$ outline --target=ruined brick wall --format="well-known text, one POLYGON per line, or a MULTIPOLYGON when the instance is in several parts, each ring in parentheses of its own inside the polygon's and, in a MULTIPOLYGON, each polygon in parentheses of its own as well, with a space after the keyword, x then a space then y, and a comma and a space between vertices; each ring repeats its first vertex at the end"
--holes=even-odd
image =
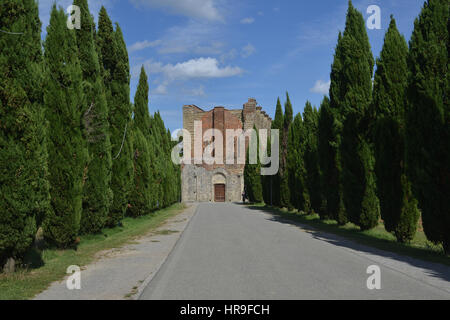
MULTIPOLYGON (((183 107, 183 127, 191 133, 191 145, 192 159, 194 159, 194 121, 201 121, 203 134, 209 129, 216 129, 221 131, 223 136, 223 164, 208 165, 204 163, 200 165, 191 164, 182 166, 182 195, 183 201, 214 202, 214 184, 218 181, 225 181, 226 187, 226 201, 234 202, 241 201, 244 184, 243 177, 244 165, 235 164, 231 165, 226 165, 226 143, 227 139, 226 134, 226 129, 241 129, 245 130, 252 129, 255 125, 257 129, 266 129, 270 130, 272 120, 257 104, 256 99, 249 99, 242 109, 232 110, 228 110, 223 107, 216 107, 210 111, 204 111, 196 106, 190 105, 183 107)), ((203 148, 205 148, 210 142, 203 142, 203 148)), ((237 157, 237 145, 234 153, 237 157)))

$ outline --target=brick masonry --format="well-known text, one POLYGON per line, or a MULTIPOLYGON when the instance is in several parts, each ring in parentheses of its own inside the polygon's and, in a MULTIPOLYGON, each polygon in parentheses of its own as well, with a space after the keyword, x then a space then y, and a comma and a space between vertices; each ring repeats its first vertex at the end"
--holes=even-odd
MULTIPOLYGON (((234 165, 220 164, 209 165, 203 162, 201 165, 191 164, 182 164, 182 198, 183 202, 215 202, 214 189, 214 184, 225 184, 225 201, 230 202, 237 202, 242 201, 242 195, 244 188, 244 165, 232 164, 234 165)), ((202 121, 202 126, 203 134, 209 129, 216 129, 221 131, 223 136, 224 156, 224 164, 225 162, 226 136, 226 129, 241 129, 246 130, 251 129, 255 126, 258 129, 266 129, 270 131, 272 120, 262 109, 257 103, 255 99, 250 98, 247 103, 243 104, 243 109, 228 110, 223 107, 215 107, 213 110, 205 111, 194 105, 185 105, 183 108, 183 128, 191 133, 191 141, 192 159, 194 159, 194 121, 202 121)), ((203 141, 203 149, 209 144, 203 141)))

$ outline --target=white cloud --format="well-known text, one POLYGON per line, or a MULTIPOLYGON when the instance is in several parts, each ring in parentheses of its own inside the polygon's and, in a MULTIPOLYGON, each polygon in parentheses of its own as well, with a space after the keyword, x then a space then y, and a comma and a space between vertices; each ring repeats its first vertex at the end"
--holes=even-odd
POLYGON ((310 89, 310 91, 314 93, 321 94, 325 95, 329 93, 330 85, 331 85, 331 81, 325 82, 321 80, 317 80, 313 88, 310 89))
POLYGON ((143 50, 143 49, 151 47, 155 47, 161 44, 162 41, 161 40, 157 40, 153 41, 143 40, 145 41, 137 42, 135 43, 128 48, 128 51, 131 53, 137 51, 143 50))
POLYGON ((183 15, 191 18, 202 19, 210 21, 221 21, 223 20, 216 5, 217 0, 130 0, 136 6, 140 6, 144 5, 156 8, 161 8, 166 9, 175 14, 183 15))
POLYGON ((241 56, 244 58, 247 58, 254 54, 256 51, 256 49, 253 45, 249 44, 243 48, 241 52, 241 56))
POLYGON ((251 17, 246 17, 248 18, 245 18, 240 21, 242 25, 243 24, 251 24, 255 22, 255 19, 251 17))
MULTIPOLYGON (((165 64, 151 60, 146 61, 144 65, 148 74, 153 75, 159 75, 158 85, 152 92, 152 94, 164 95, 168 94, 171 83, 177 81, 186 81, 198 79, 212 79, 232 77, 242 74, 243 70, 241 68, 229 66, 221 67, 217 59, 208 57, 210 58, 203 58, 193 59, 175 64, 165 64)), ((204 88, 201 86, 200 88, 192 89, 185 93, 192 96, 200 96, 205 95, 204 88)), ((133 78, 137 78, 141 67, 138 65, 133 67, 132 72, 133 78)))
POLYGON ((162 71, 169 79, 176 80, 182 79, 205 78, 219 78, 230 77, 238 75, 244 71, 238 67, 234 67, 228 66, 221 68, 216 58, 200 58, 198 59, 194 59, 184 62, 173 65, 172 64, 168 64, 162 67, 162 71))

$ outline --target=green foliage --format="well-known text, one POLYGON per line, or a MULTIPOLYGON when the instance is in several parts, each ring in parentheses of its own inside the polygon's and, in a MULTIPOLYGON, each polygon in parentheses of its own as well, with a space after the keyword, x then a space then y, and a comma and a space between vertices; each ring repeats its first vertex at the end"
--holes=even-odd
POLYGON ((135 96, 135 114, 133 124, 134 148, 134 187, 130 195, 130 204, 127 211, 128 215, 134 217, 141 216, 151 212, 155 207, 155 195, 158 197, 158 193, 155 194, 155 184, 154 176, 155 172, 152 171, 151 165, 152 161, 151 156, 154 152, 153 145, 154 141, 150 137, 150 117, 148 107, 148 96, 149 90, 147 74, 142 66, 138 87, 135 96))
POLYGON ((445 251, 450 253, 450 126, 449 83, 450 75, 448 71, 449 63, 449 35, 450 25, 448 0, 430 0, 425 3, 419 16, 416 20, 410 44, 410 51, 408 62, 410 73, 408 89, 407 128, 406 136, 407 166, 407 171, 412 183, 414 194, 418 200, 422 215, 424 230, 428 239, 436 243, 442 243, 445 251))
POLYGON ((332 91, 331 106, 337 107, 343 126, 339 148, 342 171, 341 179, 343 188, 343 196, 346 213, 349 221, 355 223, 364 230, 371 229, 377 225, 379 217, 379 208, 377 201, 373 168, 374 163, 371 148, 367 141, 368 127, 367 115, 372 93, 372 76, 374 63, 362 14, 353 7, 350 0, 347 16, 346 28, 338 44, 336 55, 339 59, 338 68, 333 69, 334 81, 337 85, 332 91))
POLYGON ((111 147, 109 133, 108 111, 105 92, 99 61, 93 36, 94 25, 89 10, 87 0, 75 0, 74 4, 81 8, 81 29, 76 31, 78 50, 78 55, 83 73, 85 102, 83 109, 83 123, 89 154, 89 160, 84 185, 83 212, 81 220, 81 233, 98 233, 105 226, 112 200, 112 192, 110 188, 112 164, 111 155, 111 147))
POLYGON ((148 95, 149 91, 148 79, 144 67, 142 67, 138 86, 135 97, 135 112, 133 130, 135 133, 136 143, 134 153, 134 188, 132 192, 128 214, 132 216, 139 216, 153 211, 159 208, 167 207, 180 200, 181 181, 180 168, 171 162, 171 153, 174 145, 171 141, 170 132, 167 131, 159 112, 155 113, 154 117, 150 116, 148 105, 149 101, 148 95))
POLYGON ((0 215, 0 268, 7 258, 21 259, 24 253, 32 244, 37 228, 48 213, 49 209, 49 192, 46 141, 46 124, 44 118, 42 87, 42 57, 40 37, 41 25, 36 2, 32 0, 4 0, 1 5, 0 16, 0 30, 21 34, 12 34, 0 33, 0 173, 0 206, 2 211, 0 215))
POLYGON ((256 131, 256 136, 252 137, 251 143, 247 149, 246 160, 246 164, 244 170, 244 182, 246 194, 250 202, 257 203, 263 202, 262 178, 261 175, 261 165, 259 157, 259 136, 256 127, 254 127, 255 133, 256 131), (249 151, 252 147, 256 147, 257 153, 257 164, 250 164, 250 160, 249 151), (256 139, 256 141, 253 140, 256 139))
POLYGON ((51 14, 50 23, 47 29, 47 35, 44 45, 44 53, 46 72, 44 90, 44 98, 47 116, 49 137, 48 141, 50 194, 51 198, 51 212, 47 217, 44 225, 45 237, 60 247, 72 247, 79 232, 82 209, 83 184, 86 178, 87 151, 82 131, 81 117, 83 108, 86 104, 83 92, 82 77, 82 71, 77 53, 77 45, 75 31, 69 30, 66 26, 67 17, 62 9, 57 10, 54 4, 51 14))
POLYGON ((286 93, 285 112, 283 119, 283 130, 279 133, 281 134, 280 153, 280 166, 279 170, 280 188, 280 207, 292 208, 292 204, 290 202, 290 194, 289 181, 287 167, 288 140, 289 130, 293 120, 293 110, 291 102, 288 93, 286 93))
POLYGON ((135 150, 134 161, 134 188, 130 194, 130 205, 127 211, 127 216, 135 217, 142 216, 149 213, 153 210, 152 199, 152 192, 151 188, 153 182, 149 164, 150 164, 150 151, 148 143, 144 135, 137 126, 133 127, 134 145, 135 150))
POLYGON ((305 179, 311 204, 311 208, 317 213, 321 212, 323 203, 320 179, 321 176, 318 149, 318 127, 319 115, 317 110, 312 107, 311 103, 307 101, 303 114, 303 121, 305 134, 304 141, 304 151, 303 158, 305 167, 306 175, 305 179))
MULTIPOLYGON (((321 136, 320 138, 322 161, 323 172, 322 181, 326 186, 327 208, 327 216, 334 218, 341 225, 347 224, 348 220, 344 205, 342 179, 342 171, 340 147, 343 122, 341 111, 343 108, 342 96, 345 92, 344 85, 341 74, 342 74, 344 61, 343 42, 342 34, 339 33, 337 45, 335 51, 331 74, 330 95, 329 107, 324 110, 323 119, 321 116, 321 136)), ((323 102, 328 106, 328 101, 323 102)))
POLYGON ((309 193, 307 189, 306 176, 306 170, 304 160, 306 130, 303 121, 301 114, 299 112, 295 117, 289 131, 288 142, 288 146, 287 163, 289 187, 291 191, 290 196, 291 196, 290 203, 298 210, 307 213, 311 212, 311 207, 309 193))
POLYGON ((116 23, 116 30, 115 32, 105 8, 103 6, 100 11, 98 25, 98 31, 96 36, 98 49, 106 92, 107 103, 109 112, 110 137, 112 161, 112 166, 111 189, 113 193, 113 201, 108 215, 107 226, 113 227, 121 221, 125 213, 129 203, 128 198, 133 187, 133 140, 131 132, 131 126, 132 106, 130 102, 130 77, 128 53, 126 47, 120 27, 116 23))
MULTIPOLYGON (((281 194, 280 190, 281 182, 281 174, 279 169, 278 174, 271 176, 267 179, 267 184, 269 196, 271 201, 271 205, 277 206, 281 206, 281 194)), ((279 153, 280 159, 280 169, 281 167, 281 157, 283 148, 282 148, 284 124, 284 118, 283 111, 280 100, 278 97, 277 102, 275 116, 274 120, 273 120, 271 129, 275 129, 279 130, 280 146, 279 150, 280 154, 279 153)))
POLYGON ((407 63, 408 49, 405 39, 397 30, 395 21, 391 16, 391 23, 385 37, 384 44, 380 57, 377 61, 377 70, 375 74, 373 101, 375 121, 374 135, 376 164, 375 168, 377 177, 378 195, 380 200, 381 216, 384 221, 386 230, 394 233, 399 242, 407 242, 413 239, 415 235, 420 214, 417 207, 417 201, 412 197, 410 184, 405 174, 405 123, 404 119, 406 104, 406 93, 408 73, 407 63))

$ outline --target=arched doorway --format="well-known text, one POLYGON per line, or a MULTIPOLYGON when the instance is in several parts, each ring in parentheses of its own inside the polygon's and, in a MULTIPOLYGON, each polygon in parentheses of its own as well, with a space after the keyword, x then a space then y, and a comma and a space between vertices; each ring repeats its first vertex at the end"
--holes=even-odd
POLYGON ((213 196, 214 202, 225 202, 226 200, 226 179, 225 175, 221 173, 218 173, 213 176, 212 182, 213 188, 213 196))

